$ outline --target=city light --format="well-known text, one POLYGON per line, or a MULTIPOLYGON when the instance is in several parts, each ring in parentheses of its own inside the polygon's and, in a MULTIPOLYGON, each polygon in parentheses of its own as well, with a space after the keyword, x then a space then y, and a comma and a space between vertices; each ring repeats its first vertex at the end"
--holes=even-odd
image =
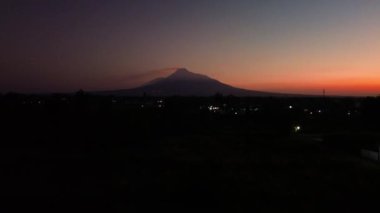
POLYGON ((221 110, 220 109, 220 107, 214 106, 212 106, 212 105, 208 107, 209 111, 214 112, 221 110))
POLYGON ((294 132, 296 132, 296 133, 300 131, 301 131, 301 126, 297 125, 294 127, 294 132))

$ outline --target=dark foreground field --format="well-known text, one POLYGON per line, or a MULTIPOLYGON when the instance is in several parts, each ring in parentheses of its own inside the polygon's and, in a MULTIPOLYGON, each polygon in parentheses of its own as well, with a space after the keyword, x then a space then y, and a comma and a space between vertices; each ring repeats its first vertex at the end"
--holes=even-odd
MULTIPOLYGON (((75 96, 34 97, 11 95, 1 97, 2 138, 1 143, 1 195, 8 198, 14 198, 32 209, 39 208, 59 210, 77 210, 140 211, 152 208, 184 212, 202 209, 239 211, 247 208, 262 211, 285 211, 295 209, 310 212, 330 211, 355 212, 377 207, 380 196, 380 167, 378 163, 360 158, 360 148, 371 146, 379 142, 379 128, 376 121, 379 117, 378 99, 349 100, 262 99, 247 100, 218 97, 203 99, 184 99, 179 98, 165 99, 119 99, 95 97, 79 94, 75 96), (302 125, 302 131, 295 131, 294 126, 302 125), (220 106, 217 110, 209 109, 209 105, 220 106), (324 110, 317 115, 311 115, 309 111, 317 112, 324 110), (29 205, 23 200, 33 200, 29 205)), ((8 208, 17 208, 21 206, 12 205, 8 208)))

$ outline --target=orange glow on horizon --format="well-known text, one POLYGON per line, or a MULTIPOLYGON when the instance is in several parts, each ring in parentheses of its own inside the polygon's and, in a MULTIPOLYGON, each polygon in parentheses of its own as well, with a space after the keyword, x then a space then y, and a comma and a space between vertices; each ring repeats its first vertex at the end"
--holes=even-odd
POLYGON ((380 77, 376 78, 347 78, 323 79, 325 80, 317 79, 304 79, 304 81, 284 81, 260 82, 253 84, 244 84, 240 82, 233 82, 230 84, 247 89, 268 91, 275 92, 292 93, 315 94, 321 94, 325 88, 327 95, 335 95, 370 96, 376 96, 380 95, 380 77))

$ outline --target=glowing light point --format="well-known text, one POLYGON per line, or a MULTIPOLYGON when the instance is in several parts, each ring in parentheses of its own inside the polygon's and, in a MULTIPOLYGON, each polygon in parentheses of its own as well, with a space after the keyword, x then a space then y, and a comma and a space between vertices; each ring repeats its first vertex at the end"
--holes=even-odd
POLYGON ((214 112, 216 112, 220 110, 220 107, 214 106, 212 106, 212 105, 208 107, 209 111, 214 112))
POLYGON ((296 133, 301 131, 301 126, 298 125, 294 127, 294 132, 296 132, 296 133))

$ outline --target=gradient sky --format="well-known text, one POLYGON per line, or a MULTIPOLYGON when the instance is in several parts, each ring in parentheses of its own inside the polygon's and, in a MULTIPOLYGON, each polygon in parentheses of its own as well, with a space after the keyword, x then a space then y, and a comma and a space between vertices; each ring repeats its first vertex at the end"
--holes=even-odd
POLYGON ((285 92, 320 94, 325 87, 328 94, 357 95, 380 95, 380 1, 374 0, 118 0, 1 0, 0 12, 0 92, 14 91, 19 92, 60 92, 75 91, 79 89, 90 90, 127 88, 169 72, 167 68, 184 67, 192 71, 205 74, 232 85, 250 89, 285 92))

